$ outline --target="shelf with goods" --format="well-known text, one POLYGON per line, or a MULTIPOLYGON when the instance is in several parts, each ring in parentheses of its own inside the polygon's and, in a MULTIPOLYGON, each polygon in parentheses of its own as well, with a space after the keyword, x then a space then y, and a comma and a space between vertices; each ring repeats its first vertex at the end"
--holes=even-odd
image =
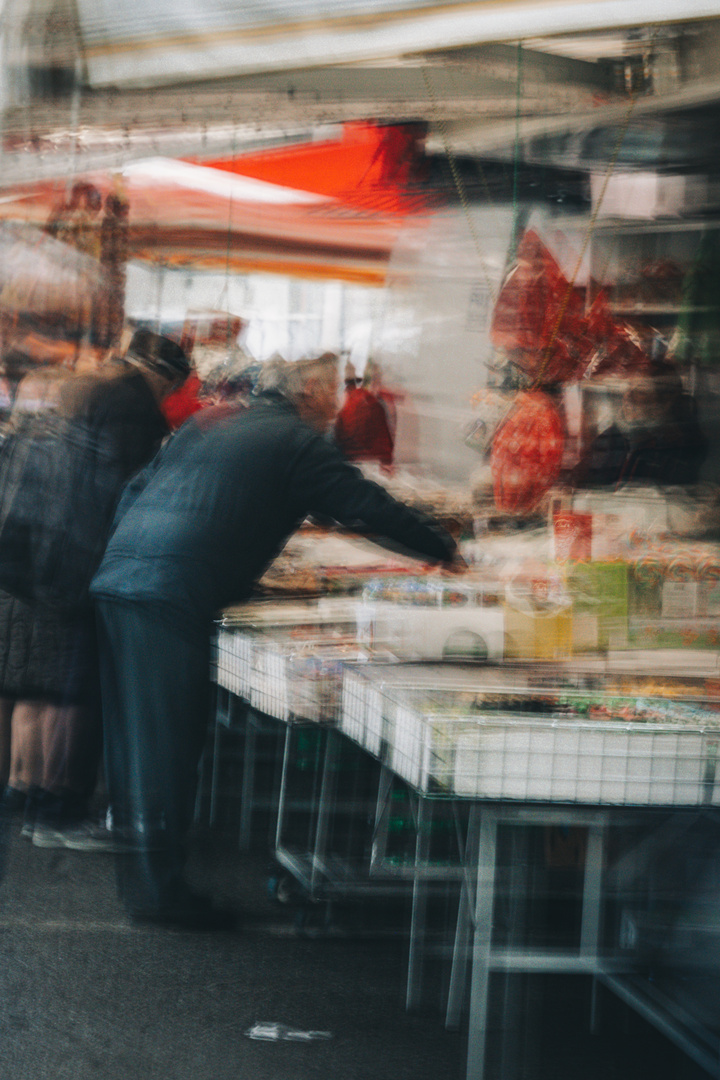
POLYGON ((717 283, 720 264, 716 251, 720 237, 720 221, 711 218, 696 219, 648 220, 605 219, 593 229, 590 250, 590 285, 587 296, 589 306, 602 290, 613 314, 641 324, 656 321, 660 333, 667 334, 676 324, 699 319, 720 321, 720 306, 717 300, 717 290, 709 287, 708 274, 717 283))

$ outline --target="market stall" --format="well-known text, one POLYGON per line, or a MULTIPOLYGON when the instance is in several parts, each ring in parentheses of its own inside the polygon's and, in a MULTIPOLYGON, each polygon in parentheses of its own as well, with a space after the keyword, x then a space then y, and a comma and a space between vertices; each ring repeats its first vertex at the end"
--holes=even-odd
POLYGON ((678 981, 658 993, 642 940, 628 944, 623 925, 646 925, 650 896, 625 895, 617 887, 617 851, 635 830, 658 859, 667 822, 697 820, 712 831, 720 796, 717 762, 720 613, 715 597, 719 559, 717 487, 700 479, 708 448, 694 410, 699 358, 685 336, 682 348, 653 316, 668 309, 646 298, 690 288, 700 253, 696 246, 675 254, 682 263, 652 261, 635 244, 610 283, 605 231, 598 239, 605 283, 585 290, 572 283, 537 235, 526 234, 493 311, 493 336, 506 357, 504 384, 479 389, 474 406, 479 422, 468 437, 484 464, 466 485, 421 476, 409 469, 367 471, 403 500, 434 514, 455 531, 470 569, 455 578, 397 561, 367 544, 306 528, 260 583, 266 599, 227 616, 219 637, 218 682, 285 726, 274 849, 279 864, 316 899, 408 889, 412 897, 407 1002, 419 1001, 429 894, 438 882, 454 890, 459 907, 445 1017, 454 1026, 470 1010, 468 1077, 483 1077, 491 972, 571 972, 590 975, 646 1017, 713 1075, 719 1032, 678 1002, 678 981), (497 838, 507 828, 527 834, 569 829, 582 837, 576 857, 581 932, 573 949, 537 949, 523 939, 495 941, 495 887, 522 910, 523 883, 496 876, 497 838), (349 799, 364 826, 348 825, 348 781, 340 763, 361 747, 367 757, 364 786, 349 799), (293 770, 307 731, 318 733, 311 754, 313 783, 294 790, 293 770), (392 797, 400 789, 410 796, 409 828, 402 839, 390 829, 392 797), (629 311, 622 290, 635 273, 644 299, 629 311), (439 847, 433 821, 454 819, 453 842, 439 847), (470 996, 464 971, 471 962, 470 996))
MULTIPOLYGON (((429 895, 437 884, 454 896, 458 918, 446 943, 454 958, 444 1007, 449 1025, 470 1019, 469 1079, 483 1076, 491 971, 571 971, 602 980, 717 1076, 718 1024, 677 1000, 677 984, 658 997, 662 957, 648 966, 643 950, 652 901, 619 881, 618 834, 644 833, 651 863, 665 853, 652 836, 677 817, 717 829, 720 659, 719 405, 716 182, 706 155, 698 154, 675 176, 672 152, 651 146, 638 114, 671 99, 677 109, 717 99, 717 88, 685 83, 680 59, 691 55, 699 72, 714 71, 690 30, 632 35, 611 56, 593 53, 593 42, 554 43, 567 65, 535 64, 542 50, 509 45, 463 58, 483 72, 484 132, 476 128, 476 99, 448 127, 434 74, 449 59, 435 50, 467 43, 467 14, 385 4, 367 37, 324 13, 326 37, 301 34, 305 62, 326 61, 323 40, 343 44, 345 60, 395 56, 394 19, 406 48, 434 47, 422 65, 423 88, 393 107, 409 122, 381 127, 358 119, 321 139, 305 134, 297 146, 236 153, 237 115, 230 116, 222 150, 202 135, 178 159, 132 153, 117 171, 75 171, 84 158, 79 130, 71 132, 74 187, 38 157, 38 174, 52 178, 7 188, 0 210, 6 232, 35 225, 39 252, 70 254, 43 293, 49 319, 67 316, 70 367, 83 346, 117 343, 126 259, 237 274, 253 271, 387 287, 386 304, 365 350, 394 384, 379 403, 392 416, 395 468, 362 467, 400 499, 432 514, 457 536, 469 571, 453 578, 374 545, 307 522, 259 583, 258 601, 223 613, 216 644, 217 709, 210 776, 210 820, 218 820, 226 731, 243 735, 240 840, 249 848, 260 807, 273 818, 272 847, 277 864, 312 899, 408 893, 411 905, 407 1003, 419 1000, 429 895), (558 956, 521 939, 522 862, 506 881, 497 864, 504 830, 574 830, 576 850, 544 857, 569 859, 581 907, 575 950, 558 956), (509 898, 511 932, 498 942, 493 907, 499 891, 509 898), (97 206, 120 199, 104 252, 97 206), (270 788, 261 789, 258 739, 271 738, 270 788), (421 145, 428 115, 443 162, 430 161, 421 145), (568 131, 568 111, 598 108, 597 121, 585 118, 568 131)), ((297 60, 298 28, 268 26, 254 14, 227 27, 217 4, 212 28, 167 40, 124 3, 115 29, 79 4, 89 86, 163 81, 174 68, 207 77, 297 60)), ((532 32, 574 31, 592 8, 593 26, 640 17, 626 5, 589 4, 533 11, 532 32)), ((18 273, 0 294, 0 304, 14 333, 39 303, 37 282, 18 273)), ((476 3, 471 20, 483 42, 508 36, 508 25, 476 3)), ((246 315, 226 320, 226 355, 246 315)), ((702 925, 709 941, 720 938, 716 915, 702 925)), ((716 992, 718 973, 702 973, 716 992)))

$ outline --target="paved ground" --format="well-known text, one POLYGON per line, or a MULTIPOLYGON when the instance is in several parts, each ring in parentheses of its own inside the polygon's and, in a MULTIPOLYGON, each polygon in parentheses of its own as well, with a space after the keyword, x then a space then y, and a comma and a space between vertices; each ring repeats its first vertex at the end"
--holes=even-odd
MULTIPOLYGON (((199 836, 191 869, 196 880, 243 908, 248 919, 242 934, 219 936, 130 927, 115 899, 111 857, 36 849, 19 837, 19 821, 13 823, 7 873, 0 894, 0 1080, 327 1080, 463 1080, 467 1032, 450 1033, 444 1030, 439 1004, 448 964, 430 962, 428 1002, 419 1013, 407 1014, 403 1001, 406 954, 403 908, 337 912, 327 933, 315 910, 301 934, 292 908, 278 904, 267 892, 269 860, 264 853, 240 857, 231 841, 199 836), (255 1021, 278 1021, 301 1028, 331 1031, 332 1039, 307 1043, 251 1041, 244 1033, 255 1021)), ((704 1075, 655 1032, 611 1000, 604 1002, 602 1030, 595 1037, 588 1033, 589 987, 585 981, 554 978, 526 980, 519 993, 519 1019, 508 1024, 507 999, 498 994, 488 1063, 492 1080, 511 1080, 513 1059, 521 1080, 697 1080, 704 1075)))

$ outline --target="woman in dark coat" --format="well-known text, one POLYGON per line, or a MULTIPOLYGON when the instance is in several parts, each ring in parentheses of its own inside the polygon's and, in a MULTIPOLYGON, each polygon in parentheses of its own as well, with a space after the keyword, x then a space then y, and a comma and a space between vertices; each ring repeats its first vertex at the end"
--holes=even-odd
MULTIPOLYGON (((17 782, 29 792, 25 831, 37 846, 91 850, 112 849, 112 836, 86 822, 90 798, 95 790, 101 751, 101 728, 94 618, 86 589, 102 550, 123 484, 154 455, 168 429, 160 408, 160 401, 183 381, 190 367, 184 353, 176 343, 144 330, 136 332, 124 361, 95 376, 77 377, 63 385, 56 408, 64 419, 58 428, 59 466, 45 477, 47 489, 25 494, 48 505, 37 514, 43 550, 51 554, 41 565, 35 560, 29 573, 34 578, 23 595, 0 595, 0 696, 14 701, 12 727, 32 730, 35 744, 23 771, 23 741, 18 742, 17 782), (92 485, 82 483, 92 471, 92 485), (48 566, 56 567, 48 578, 48 566)), ((0 562, 0 580, 14 594, 12 574, 5 580, 0 562)), ((24 739, 25 757, 32 742, 24 739)), ((40 427, 35 437, 45 437, 40 427)))

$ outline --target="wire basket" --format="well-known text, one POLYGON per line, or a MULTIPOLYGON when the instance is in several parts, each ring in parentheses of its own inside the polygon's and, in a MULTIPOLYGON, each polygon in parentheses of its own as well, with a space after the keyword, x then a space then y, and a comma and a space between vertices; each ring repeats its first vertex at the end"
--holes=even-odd
POLYGON ((720 803, 720 779, 716 769, 720 731, 704 731, 659 725, 654 731, 643 725, 531 722, 510 717, 502 724, 479 722, 474 730, 459 731, 454 747, 453 790, 460 796, 491 799, 644 806, 693 806, 720 803))
POLYGON ((303 720, 326 724, 336 724, 340 706, 343 672, 345 663, 367 660, 369 653, 350 642, 330 643, 323 639, 301 643, 270 639, 255 639, 251 680, 250 703, 255 709, 284 721, 303 720))
POLYGON ((644 697, 532 683, 532 670, 455 672, 456 686, 448 669, 377 669, 373 666, 345 673, 341 727, 352 737, 381 758, 401 777, 423 793, 490 799, 597 804, 690 806, 720 804, 720 778, 716 768, 720 742, 720 713, 717 702, 644 697))
POLYGON ((253 635, 249 631, 237 630, 231 631, 221 628, 218 632, 216 642, 215 680, 218 685, 249 701, 251 689, 251 677, 253 662, 253 635))

